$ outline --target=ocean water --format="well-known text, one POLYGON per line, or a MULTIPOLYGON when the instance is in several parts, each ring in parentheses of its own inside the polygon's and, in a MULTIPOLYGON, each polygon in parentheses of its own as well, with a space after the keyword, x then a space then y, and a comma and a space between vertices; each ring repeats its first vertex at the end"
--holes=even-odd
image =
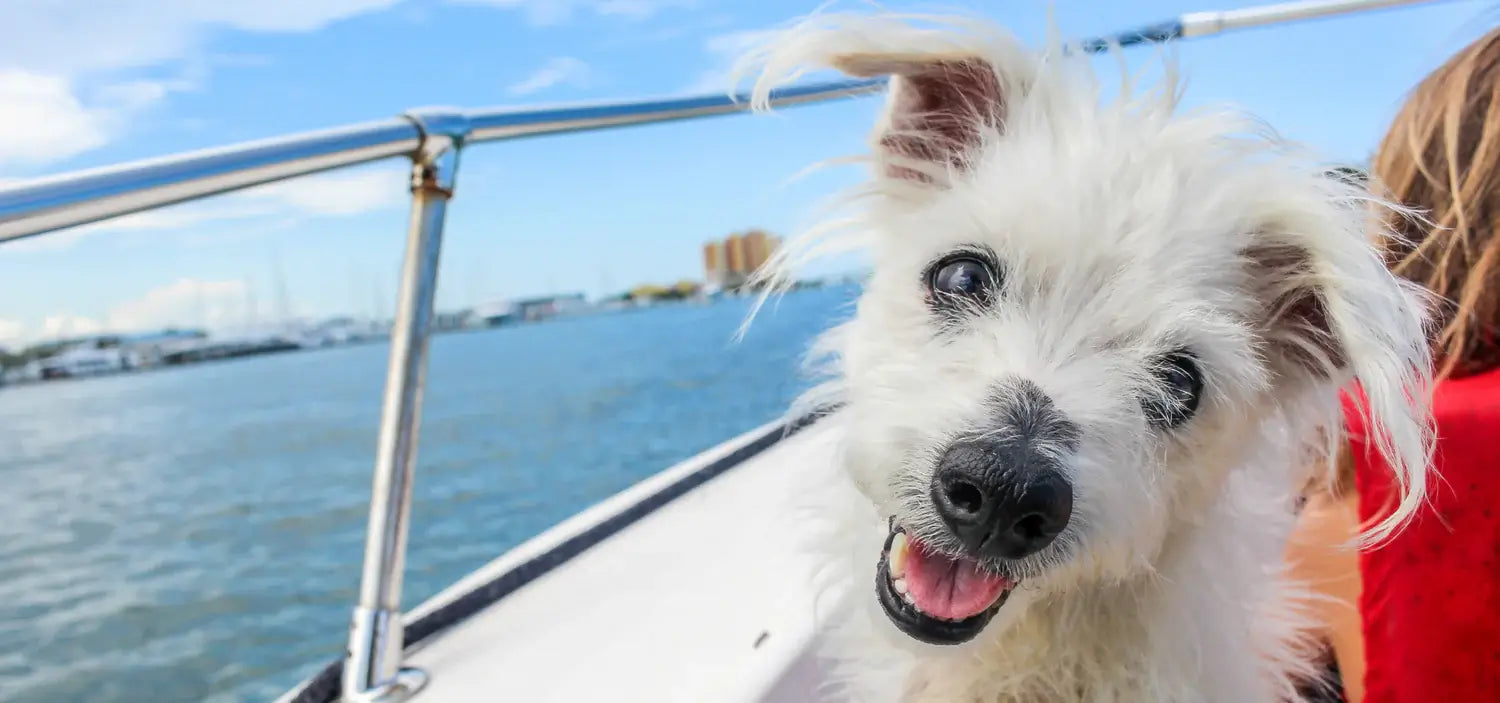
MULTIPOLYGON (((0 389, 0 700, 7 703, 269 701, 340 654, 358 581, 386 349, 382 344, 294 353, 128 375, 0 389)), ((807 383, 798 363, 813 335, 848 315, 853 289, 827 288, 789 294, 761 315, 742 343, 731 342, 749 301, 672 306, 435 337, 431 351, 404 597, 408 608, 534 534, 642 478, 777 416, 807 383)))

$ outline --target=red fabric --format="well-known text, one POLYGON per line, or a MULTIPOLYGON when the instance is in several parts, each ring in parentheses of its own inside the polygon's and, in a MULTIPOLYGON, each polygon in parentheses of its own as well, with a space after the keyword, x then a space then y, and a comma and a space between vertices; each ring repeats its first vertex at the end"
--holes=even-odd
MULTIPOLYGON (((1360 554, 1362 581, 1361 610, 1367 669, 1365 679, 1367 703, 1462 703, 1500 700, 1500 375, 1499 371, 1440 383, 1433 403, 1438 437, 1434 466, 1440 477, 1429 483, 1430 502, 1407 528, 1387 544, 1360 554)), ((1345 415, 1352 441, 1362 522, 1387 515, 1396 498, 1396 483, 1377 450, 1364 442, 1364 423, 1350 396, 1345 397, 1345 415)))

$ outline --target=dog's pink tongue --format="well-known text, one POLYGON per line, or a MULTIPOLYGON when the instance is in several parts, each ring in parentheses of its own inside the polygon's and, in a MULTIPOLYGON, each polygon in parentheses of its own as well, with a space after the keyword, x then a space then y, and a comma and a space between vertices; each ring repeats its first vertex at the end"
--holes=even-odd
POLYGON ((1011 584, 1007 579, 982 571, 972 559, 953 558, 933 552, 914 540, 905 566, 905 578, 911 599, 922 612, 930 616, 950 620, 962 620, 979 614, 989 608, 1011 584))

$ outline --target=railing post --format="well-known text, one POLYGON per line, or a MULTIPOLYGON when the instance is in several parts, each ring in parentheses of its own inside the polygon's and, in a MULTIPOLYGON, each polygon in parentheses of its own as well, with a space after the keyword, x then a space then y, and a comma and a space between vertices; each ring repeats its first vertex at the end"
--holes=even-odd
POLYGON ((410 117, 423 131, 422 147, 413 156, 411 217, 401 275, 398 305, 391 335, 389 364, 380 422, 365 554, 359 600, 354 610, 342 682, 343 699, 352 703, 392 703, 405 700, 424 686, 428 677, 420 670, 402 666, 404 635, 401 614, 401 594, 421 407, 445 213, 455 182, 462 131, 435 133, 417 116, 410 117))

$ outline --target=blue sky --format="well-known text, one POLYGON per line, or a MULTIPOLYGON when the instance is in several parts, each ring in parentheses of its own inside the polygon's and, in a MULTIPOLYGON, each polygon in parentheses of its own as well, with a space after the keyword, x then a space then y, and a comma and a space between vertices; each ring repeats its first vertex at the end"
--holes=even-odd
MULTIPOLYGON (((724 87, 724 70, 746 38, 817 9, 813 0, 70 0, 8 0, 0 5, 0 182, 390 116, 410 107, 513 105, 645 96, 724 87)), ((861 175, 841 170, 790 180, 812 161, 859 152, 878 103, 867 98, 783 112, 479 146, 467 151, 449 221, 438 306, 451 309, 517 295, 580 290, 595 294, 645 282, 700 277, 700 243, 749 226, 789 233, 823 197, 861 175)), ((73 333, 203 324, 225 328, 278 315, 387 314, 392 304, 406 213, 403 163, 389 162, 0 246, 0 345, 73 333)), ((1363 159, 1373 148, 1406 91, 1429 70, 1500 18, 1491 2, 1438 3, 1237 33, 1180 44, 1188 105, 1233 100, 1334 159, 1363 159)), ((1065 33, 1087 37, 1197 10, 1225 9, 1229 0, 1055 1, 1050 6, 1065 33)), ((915 3, 891 0, 886 8, 981 11, 1033 42, 1043 36, 1050 3, 1030 0, 915 3)))

